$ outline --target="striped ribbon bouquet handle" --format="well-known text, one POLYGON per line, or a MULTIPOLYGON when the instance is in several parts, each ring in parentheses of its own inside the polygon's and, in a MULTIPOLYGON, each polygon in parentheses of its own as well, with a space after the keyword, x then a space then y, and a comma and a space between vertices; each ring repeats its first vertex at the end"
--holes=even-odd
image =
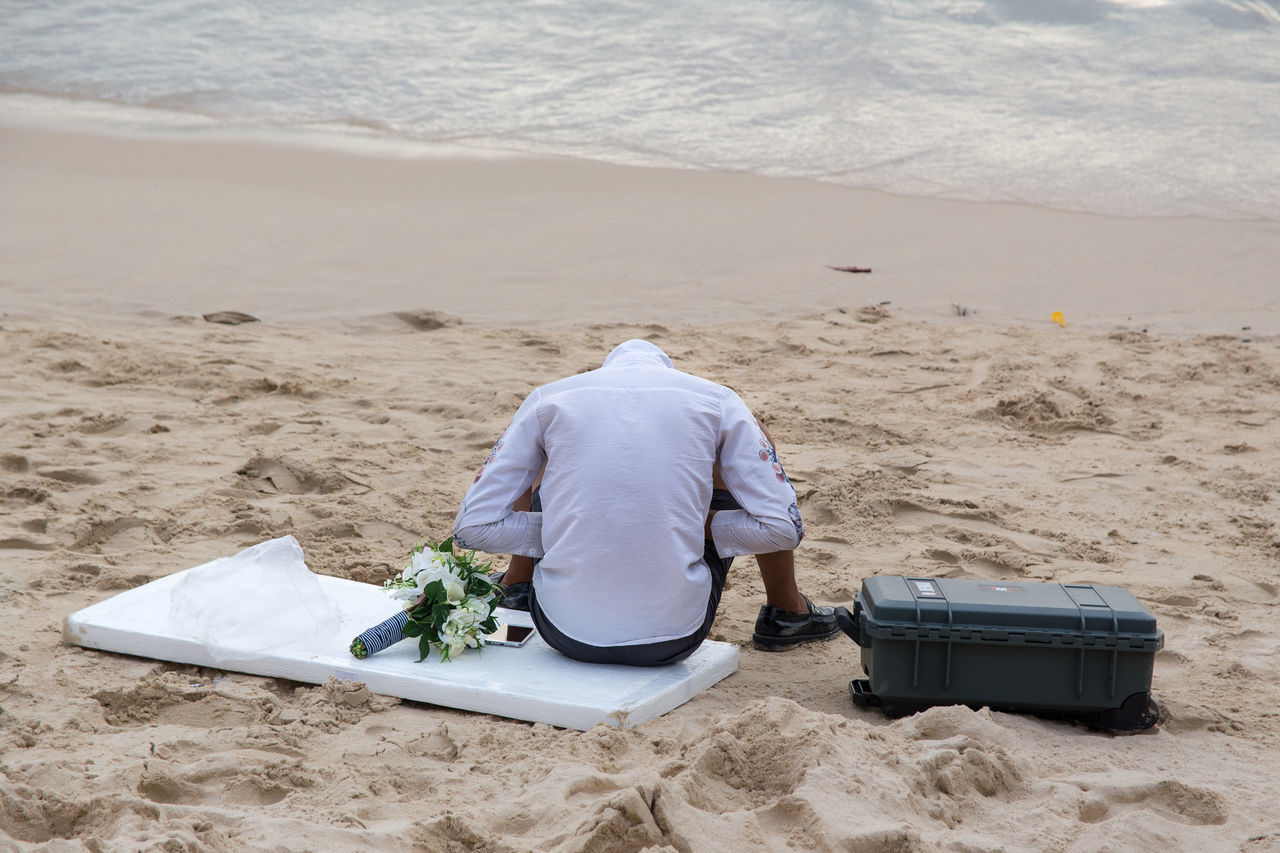
POLYGON ((352 643, 350 647, 353 656, 362 659, 385 649, 403 639, 405 635, 403 631, 409 617, 408 610, 402 610, 390 618, 367 630, 358 635, 352 643))

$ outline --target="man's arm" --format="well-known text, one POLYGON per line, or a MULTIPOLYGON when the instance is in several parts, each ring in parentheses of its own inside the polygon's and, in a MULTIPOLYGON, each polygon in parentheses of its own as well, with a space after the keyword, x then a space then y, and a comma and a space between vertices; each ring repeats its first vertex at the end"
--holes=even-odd
POLYGON ((720 511, 709 516, 707 528, 722 557, 769 553, 794 549, 803 537, 803 528, 794 491, 779 462, 772 442, 742 401, 732 391, 726 391, 723 401, 719 455, 719 472, 724 483, 743 509, 720 511))
POLYGON ((536 410, 538 392, 534 391, 524 402, 482 466, 464 499, 453 528, 453 539, 460 547, 494 553, 516 554, 537 557, 543 554, 541 538, 541 513, 514 510, 514 504, 532 485, 545 463, 545 450, 536 410))

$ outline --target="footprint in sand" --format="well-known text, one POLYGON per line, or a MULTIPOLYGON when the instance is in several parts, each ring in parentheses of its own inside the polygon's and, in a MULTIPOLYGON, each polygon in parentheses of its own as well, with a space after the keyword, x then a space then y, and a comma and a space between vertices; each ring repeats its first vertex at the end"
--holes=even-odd
POLYGON ((1229 811, 1222 796, 1204 787, 1191 786, 1175 780, 1151 780, 1122 785, 1106 785, 1083 789, 1088 792, 1081 802, 1080 819, 1085 823, 1095 823, 1122 816, 1129 820, 1136 820, 1133 811, 1152 811, 1181 823, 1195 825, 1222 825, 1229 819, 1229 811))
POLYGON ((417 311, 410 311, 396 312, 393 316, 410 327, 417 331, 433 331, 451 326, 461 325, 462 321, 457 318, 436 310, 421 310, 417 311))
POLYGON ((0 550, 23 550, 46 551, 53 550, 55 547, 52 543, 40 542, 34 539, 23 537, 10 537, 8 538, 0 539, 0 550))
POLYGON ((152 759, 142 774, 137 787, 138 793, 155 803, 183 805, 229 805, 262 806, 275 804, 286 798, 295 787, 310 785, 312 781, 292 765, 294 761, 271 754, 242 749, 231 752, 207 754, 194 763, 181 763, 152 759))
POLYGON ((102 478, 87 470, 79 468, 59 469, 44 468, 37 471, 40 476, 57 481, 73 485, 98 485, 104 482, 102 478))
POLYGON ((348 479, 336 471, 318 471, 305 463, 284 457, 253 457, 235 472, 247 482, 254 490, 265 493, 303 494, 314 493, 328 494, 339 491, 345 487, 348 479))
POLYGON ((78 550, 108 543, 129 531, 135 531, 135 538, 146 538, 146 521, 136 517, 122 517, 108 521, 91 523, 87 531, 83 532, 72 544, 72 548, 78 550), (143 530, 134 530, 138 528, 143 530))
POLYGON ((236 325, 261 322, 258 318, 242 312, 232 311, 221 311, 201 315, 206 322, 225 325, 236 325))
POLYGON ((6 453, 0 455, 0 469, 12 473, 26 473, 30 468, 30 463, 27 457, 17 454, 6 453))

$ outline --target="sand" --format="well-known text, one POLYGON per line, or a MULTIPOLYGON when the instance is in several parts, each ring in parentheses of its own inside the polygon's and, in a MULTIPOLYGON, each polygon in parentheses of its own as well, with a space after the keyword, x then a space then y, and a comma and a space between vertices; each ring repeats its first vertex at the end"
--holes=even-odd
POLYGON ((125 139, 10 127, 0 129, 0 599, 0 850, 770 850, 915 851, 1280 850, 1280 326, 1273 283, 1280 247, 1275 223, 1113 219, 1018 207, 906 199, 797 181, 615 168, 571 161, 382 159, 237 142, 125 139), (669 714, 633 730, 568 731, 375 696, 356 683, 316 686, 87 651, 62 642, 64 616, 114 593, 278 535, 297 536, 313 571, 376 583, 400 568, 413 542, 447 531, 472 472, 532 386, 597 365, 609 347, 632 336, 654 340, 684 369, 730 384, 768 424, 799 495, 809 534, 796 556, 803 589, 819 602, 848 604, 865 576, 884 574, 1116 584, 1137 593, 1167 634, 1152 684, 1164 711, 1156 728, 1128 737, 989 709, 940 708, 896 721, 851 705, 846 683, 859 674, 859 649, 846 639, 783 654, 758 653, 748 643, 762 591, 751 559, 737 561, 712 637, 742 645, 741 671, 669 714), (263 321, 228 327, 201 319, 212 311, 246 311, 263 321), (825 265, 870 265, 871 275, 832 273, 825 265))

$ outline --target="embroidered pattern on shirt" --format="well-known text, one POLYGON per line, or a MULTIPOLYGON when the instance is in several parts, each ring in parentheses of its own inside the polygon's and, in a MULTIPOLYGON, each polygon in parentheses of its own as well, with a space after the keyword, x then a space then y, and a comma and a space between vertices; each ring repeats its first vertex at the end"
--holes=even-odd
POLYGON ((759 458, 763 461, 767 461, 771 462, 776 478, 780 481, 790 485, 790 481, 780 463, 773 445, 763 433, 761 433, 760 442, 763 449, 759 452, 759 458))
POLYGON ((788 513, 796 530, 798 537, 798 543, 803 540, 805 533, 804 528, 797 502, 793 502, 788 509, 788 513))
POLYGON ((507 428, 497 440, 489 454, 478 470, 473 480, 473 483, 478 482, 489 464, 499 452, 505 441, 506 433, 510 428, 510 423, 507 428))

